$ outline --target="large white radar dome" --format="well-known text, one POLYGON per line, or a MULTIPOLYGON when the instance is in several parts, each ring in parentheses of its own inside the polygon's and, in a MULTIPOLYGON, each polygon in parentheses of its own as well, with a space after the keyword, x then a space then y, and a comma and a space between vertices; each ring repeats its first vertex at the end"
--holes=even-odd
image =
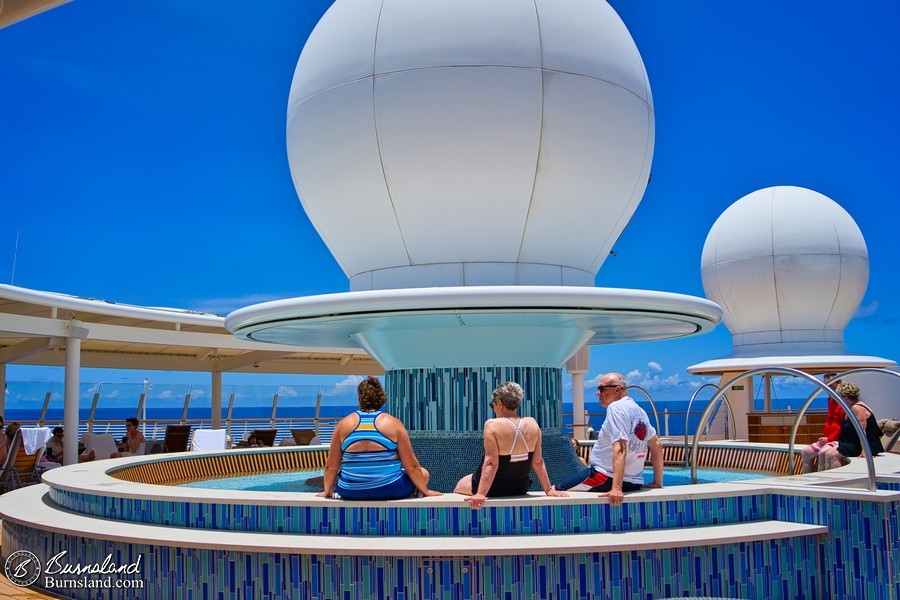
POLYGON ((612 8, 602 0, 384 0, 380 2, 336 1, 309 37, 297 65, 288 104, 287 145, 293 179, 308 216, 351 281, 351 290, 470 285, 593 285, 594 276, 637 207, 646 187, 654 142, 653 107, 644 65, 632 38, 612 8))
POLYGON ((843 331, 861 302, 867 286, 869 270, 867 249, 861 231, 850 215, 834 201, 815 191, 798 187, 768 187, 747 195, 730 206, 713 225, 703 249, 701 262, 703 286, 707 297, 723 307, 725 324, 732 333, 735 354, 785 354, 816 352, 839 354, 844 352, 843 331))

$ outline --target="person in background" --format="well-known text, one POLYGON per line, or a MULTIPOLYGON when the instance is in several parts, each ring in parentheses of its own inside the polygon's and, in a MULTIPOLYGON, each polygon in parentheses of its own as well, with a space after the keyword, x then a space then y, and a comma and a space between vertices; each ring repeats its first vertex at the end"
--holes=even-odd
POLYGON ((143 435, 138 428, 140 423, 137 418, 128 418, 126 421, 126 435, 124 439, 125 446, 125 450, 122 452, 111 453, 110 458, 116 458, 132 456, 138 456, 143 455, 144 451, 145 439, 143 435))
POLYGON ((343 418, 336 427, 333 434, 324 473, 324 489, 318 496, 330 498, 336 493, 343 499, 354 500, 390 500, 410 497, 417 492, 422 496, 437 496, 442 494, 428 489, 429 473, 417 462, 406 428, 399 420, 381 410, 386 401, 386 395, 379 380, 370 376, 358 385, 358 410, 343 418))
POLYGON ((9 451, 9 449, 16 434, 20 427, 19 423, 14 422, 7 426, 2 438, 2 444, 0 444, 0 464, 2 464, 6 461, 9 451))
POLYGON ((837 446, 826 446, 820 451, 819 456, 818 470, 822 471, 838 467, 848 463, 847 458, 860 456, 863 452, 861 441, 850 419, 855 418, 864 431, 873 456, 884 452, 881 442, 881 431, 877 424, 876 417, 868 406, 859 400, 860 391, 857 385, 850 382, 842 382, 835 391, 850 405, 851 414, 846 414, 842 424, 837 446))
POLYGON ((530 474, 533 469, 542 488, 548 496, 564 497, 569 495, 552 488, 542 455, 542 433, 537 422, 532 417, 518 417, 517 411, 525 395, 521 386, 513 381, 499 385, 493 392, 490 405, 496 417, 486 421, 484 427, 484 460, 473 474, 464 476, 458 483, 454 492, 468 496, 464 499, 475 511, 483 507, 487 497, 506 497, 526 494, 531 486, 530 474))
POLYGON ((64 431, 62 427, 58 426, 52 429, 52 436, 46 446, 45 458, 49 461, 58 463, 62 463, 63 459, 63 445, 64 431))
POLYGON ((247 438, 247 439, 238 443, 238 447, 243 448, 260 447, 264 447, 264 444, 256 438, 256 436, 250 433, 247 438))
POLYGON ((553 487, 563 490, 603 492, 599 495, 608 497, 611 506, 623 503, 624 492, 636 491, 643 487, 654 488, 663 488, 663 460, 662 445, 655 430, 650 423, 648 415, 628 394, 625 378, 620 373, 607 373, 601 379, 596 392, 600 402, 607 412, 590 457, 590 467, 553 487), (648 451, 653 465, 654 481, 645 486, 643 472, 648 451))
MULTIPOLYGON (((801 451, 802 463, 802 473, 808 473, 812 471, 816 460, 822 448, 827 446, 836 447, 841 430, 841 426, 845 416, 845 412, 835 400, 829 396, 826 420, 823 431, 823 435, 814 443, 806 447, 801 451)), ((832 372, 824 374, 823 379, 832 390, 836 390, 842 380, 836 378, 836 373, 832 372)))

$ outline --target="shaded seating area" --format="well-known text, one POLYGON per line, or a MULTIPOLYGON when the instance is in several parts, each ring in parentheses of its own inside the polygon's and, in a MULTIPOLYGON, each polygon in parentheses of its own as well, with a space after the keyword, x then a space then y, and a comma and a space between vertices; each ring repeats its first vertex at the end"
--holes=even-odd
POLYGON ((254 429, 251 434, 265 446, 273 447, 274 446, 277 433, 277 429, 254 429))
POLYGON ((309 445, 316 436, 315 430, 311 429, 291 429, 290 432, 294 441, 297 446, 304 446, 309 445))
POLYGON ((167 425, 165 434, 163 451, 168 453, 173 452, 183 452, 187 450, 190 437, 191 429, 191 425, 167 425))

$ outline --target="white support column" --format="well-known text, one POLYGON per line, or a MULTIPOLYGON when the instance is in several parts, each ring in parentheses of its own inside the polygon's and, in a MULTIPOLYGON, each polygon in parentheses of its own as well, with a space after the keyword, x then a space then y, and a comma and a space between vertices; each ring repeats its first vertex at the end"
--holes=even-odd
POLYGON ((221 419, 222 405, 222 375, 221 371, 213 371, 211 375, 211 429, 222 429, 221 419))
POLYGON ((0 363, 0 417, 4 414, 5 409, 6 389, 6 374, 7 370, 6 363, 0 363))
POLYGON ((77 337, 68 337, 66 341, 64 411, 64 429, 66 433, 64 437, 63 448, 63 456, 65 465, 78 463, 79 399, 80 375, 80 361, 81 339, 77 337))
POLYGON ((576 353, 566 364, 567 371, 572 377, 573 424, 573 439, 585 439, 587 427, 584 425, 585 421, 584 398, 584 375, 588 370, 590 355, 590 348, 585 346, 576 353))

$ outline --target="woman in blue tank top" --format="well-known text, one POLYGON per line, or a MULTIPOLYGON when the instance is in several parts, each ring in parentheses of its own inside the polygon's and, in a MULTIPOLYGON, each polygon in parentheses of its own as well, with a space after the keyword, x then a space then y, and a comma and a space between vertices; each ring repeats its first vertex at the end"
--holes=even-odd
POLYGON ((358 386, 359 410, 342 419, 336 427, 332 439, 324 475, 324 491, 318 496, 329 497, 337 496, 350 500, 389 500, 410 497, 417 491, 421 496, 436 496, 441 494, 427 489, 429 474, 427 470, 419 465, 410 443, 407 431, 400 421, 381 410, 386 400, 386 395, 378 379, 370 376, 358 386))

